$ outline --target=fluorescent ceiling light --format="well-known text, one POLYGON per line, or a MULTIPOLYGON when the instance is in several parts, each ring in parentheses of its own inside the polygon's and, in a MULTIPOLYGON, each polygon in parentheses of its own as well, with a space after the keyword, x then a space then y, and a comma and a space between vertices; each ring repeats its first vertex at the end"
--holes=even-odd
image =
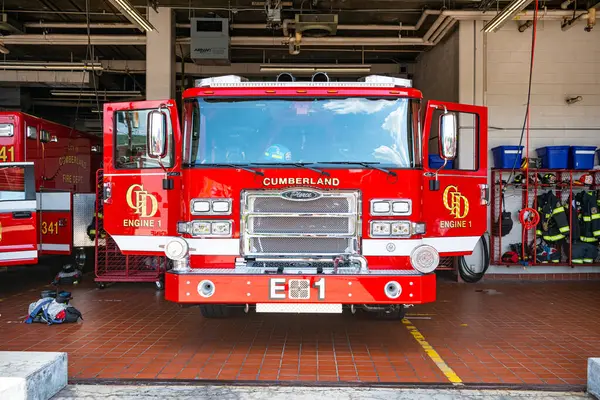
POLYGON ((63 63, 49 62, 23 62, 14 61, 10 62, 0 62, 0 69, 9 70, 52 70, 75 71, 101 71, 103 68, 101 63, 69 63, 61 62, 63 63))
POLYGON ((156 30, 153 26, 142 14, 137 11, 131 3, 127 0, 109 0, 109 2, 117 8, 127 19, 138 27, 142 31, 149 32, 156 30))
POLYGON ((96 92, 92 91, 63 90, 53 90, 49 93, 53 96, 66 97, 97 97, 141 97, 142 95, 140 91, 100 91, 96 92))
POLYGON ((521 11, 530 4, 534 0, 514 0, 509 4, 501 11, 490 21, 484 26, 483 31, 487 33, 494 32, 501 28, 506 22, 513 19, 517 13, 521 11))

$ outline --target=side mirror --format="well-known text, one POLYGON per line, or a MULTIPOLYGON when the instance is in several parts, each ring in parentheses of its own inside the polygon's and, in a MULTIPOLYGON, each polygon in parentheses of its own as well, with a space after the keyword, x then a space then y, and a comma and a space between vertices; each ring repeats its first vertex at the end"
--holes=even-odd
POLYGON ((165 112, 158 110, 149 111, 147 123, 148 131, 147 139, 148 137, 147 149, 148 155, 153 158, 162 158, 166 156, 167 150, 167 115, 165 112))
POLYGON ((440 145, 439 154, 442 159, 447 160, 452 160, 456 157, 457 149, 457 114, 445 111, 440 117, 440 127, 439 131, 440 137, 439 141, 440 145))

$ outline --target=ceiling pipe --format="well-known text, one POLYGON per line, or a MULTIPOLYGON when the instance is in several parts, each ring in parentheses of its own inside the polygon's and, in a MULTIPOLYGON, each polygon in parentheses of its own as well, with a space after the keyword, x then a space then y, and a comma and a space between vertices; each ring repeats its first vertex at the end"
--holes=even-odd
POLYGON ((437 45, 447 34, 454 26, 459 21, 453 18, 449 18, 451 21, 440 33, 433 42, 433 46, 437 45))
MULTIPOLYGON (((88 36, 84 34, 25 34, 23 35, 9 35, 2 38, 3 42, 7 45, 63 45, 67 46, 74 45, 88 45, 88 36)), ((135 45, 146 46, 146 35, 89 35, 89 41, 91 45, 135 45)))
MULTIPOLYGON (((43 29, 47 28, 56 29, 86 29, 88 26, 86 23, 55 22, 54 22, 31 22, 23 23, 24 28, 38 28, 43 29)), ((90 23, 89 27, 92 29, 138 29, 137 25, 128 23, 90 23)))
POLYGON ((424 41, 428 41, 431 37, 437 30, 440 27, 447 17, 446 15, 440 14, 437 19, 436 19, 432 25, 424 35, 423 37, 424 41))
POLYGON ((451 24, 456 21, 455 19, 451 17, 447 17, 436 32, 434 32, 429 38, 423 38, 429 42, 436 43, 437 43, 439 37, 439 39, 443 38, 442 33, 445 33, 450 25, 451 24))

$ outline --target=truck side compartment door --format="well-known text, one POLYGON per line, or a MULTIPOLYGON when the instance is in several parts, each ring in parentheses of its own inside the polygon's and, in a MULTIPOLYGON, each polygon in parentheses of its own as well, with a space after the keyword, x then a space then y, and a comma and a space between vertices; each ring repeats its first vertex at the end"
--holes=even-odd
POLYGON ((17 163, 0 163, 0 267, 37 263, 38 255, 37 231, 38 227, 34 169, 33 162, 26 163, 21 162, 17 163))
POLYGON ((104 112, 104 229, 115 241, 123 253, 140 253, 164 255, 164 245, 170 236, 177 236, 177 222, 180 216, 181 158, 181 140, 176 103, 172 100, 105 104, 104 112), (156 111, 165 116, 166 145, 163 157, 157 158, 152 155, 149 145, 156 145, 149 138, 150 119, 156 117, 156 111))
POLYGON ((487 127, 487 108, 485 107, 445 102, 429 101, 426 109, 423 134, 423 205, 422 209, 427 211, 422 217, 426 225, 425 242, 436 247, 442 256, 471 254, 479 239, 487 231, 487 206, 489 195, 487 180, 487 127), (439 135, 441 127, 441 116, 445 113, 454 113, 457 118, 457 157, 444 167, 439 164, 439 135), (434 160, 430 160, 430 154, 434 160))

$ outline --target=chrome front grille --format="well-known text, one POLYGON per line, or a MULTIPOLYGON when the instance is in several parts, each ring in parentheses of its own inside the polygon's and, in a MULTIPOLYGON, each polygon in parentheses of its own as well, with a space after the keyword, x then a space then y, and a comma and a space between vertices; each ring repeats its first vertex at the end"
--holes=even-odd
POLYGON ((293 189, 262 191, 247 191, 242 194, 242 223, 241 236, 244 256, 283 256, 287 255, 300 256, 322 256, 358 253, 358 234, 360 230, 360 199, 358 191, 318 191, 306 188, 296 190, 313 192, 316 198, 299 200, 286 197, 287 193, 295 191, 293 189))
POLYGON ((336 196, 321 197, 313 200, 303 201, 288 200, 279 196, 266 196, 262 197, 254 196, 249 196, 248 199, 249 202, 248 207, 257 213, 271 214, 286 213, 320 213, 347 214, 353 212, 352 198, 348 197, 336 196))
POLYGON ((355 221, 347 216, 340 217, 338 216, 272 216, 249 216, 247 225, 249 233, 254 234, 275 235, 286 234, 294 234, 298 235, 305 234, 329 234, 350 235, 354 234, 355 221))

